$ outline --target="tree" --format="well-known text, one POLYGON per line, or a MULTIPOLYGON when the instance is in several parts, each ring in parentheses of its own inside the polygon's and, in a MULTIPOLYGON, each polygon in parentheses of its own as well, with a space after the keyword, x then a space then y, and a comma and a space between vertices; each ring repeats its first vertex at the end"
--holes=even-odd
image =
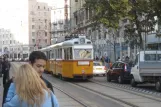
POLYGON ((125 36, 128 41, 131 40, 130 42, 134 44, 134 45, 138 45, 142 50, 144 45, 143 40, 143 33, 146 36, 148 32, 154 31, 154 28, 157 22, 157 20, 155 18, 156 15, 154 9, 152 7, 152 3, 147 0, 132 0, 131 2, 131 6, 132 6, 131 10, 128 14, 128 16, 129 24, 125 26, 125 36))
MULTIPOLYGON (((120 21, 121 20, 128 16, 129 11, 131 10, 131 6, 129 5, 129 1, 127 0, 85 0, 85 4, 84 7, 90 10, 92 10, 92 16, 90 20, 95 28, 99 30, 101 23, 104 27, 109 28, 111 29, 109 30, 113 32, 110 32, 111 36, 114 40, 113 47, 114 45, 114 55, 115 53, 115 45, 116 39, 119 35, 120 25, 119 27, 120 21)), ((116 55, 114 58, 116 59, 116 55)))
POLYGON ((85 8, 89 8, 89 9, 94 11, 93 17, 91 19, 92 22, 95 23, 94 26, 101 24, 102 24, 107 28, 112 28, 116 31, 114 32, 118 32, 119 28, 120 21, 126 18, 129 22, 130 23, 125 26, 125 35, 124 35, 127 40, 130 40, 131 43, 136 44, 142 49, 143 49, 143 36, 141 35, 145 34, 145 35, 149 32, 154 31, 154 28, 157 22, 161 24, 160 18, 161 20, 161 0, 85 0, 85 8), (155 18, 157 15, 157 19, 155 18))
POLYGON ((129 4, 128 0, 100 0, 102 1, 98 0, 85 0, 85 4, 84 7, 89 9, 93 11, 93 17, 91 17, 92 20, 91 21, 97 24, 98 26, 98 24, 102 24, 106 27, 108 28, 110 27, 114 29, 118 29, 119 27, 119 21, 127 16, 129 11, 130 11, 131 6, 129 4))

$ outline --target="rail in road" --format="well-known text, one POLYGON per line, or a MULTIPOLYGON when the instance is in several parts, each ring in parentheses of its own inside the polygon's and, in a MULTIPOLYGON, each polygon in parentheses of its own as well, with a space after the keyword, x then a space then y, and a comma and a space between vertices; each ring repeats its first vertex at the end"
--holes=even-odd
POLYGON ((113 100, 120 101, 118 102, 123 103, 131 107, 154 107, 152 106, 157 107, 161 107, 160 104, 161 106, 161 101, 160 97, 156 96, 156 97, 148 95, 135 92, 131 91, 116 87, 103 84, 92 81, 80 83, 78 82, 74 82, 70 81, 66 83, 71 84, 84 89, 85 90, 87 90, 102 96, 113 99, 113 100), (115 93, 116 91, 116 95, 115 93))
MULTIPOLYGON (((121 86, 116 85, 112 85, 115 83, 107 83, 106 81, 106 84, 101 82, 99 82, 95 80, 90 80, 92 81, 82 82, 77 82, 69 81, 65 81, 65 83, 78 87, 82 89, 87 90, 91 92, 96 93, 100 96, 104 97, 109 98, 118 102, 123 103, 129 107, 161 107, 161 97, 159 95, 160 93, 153 94, 151 95, 145 91, 145 93, 140 93, 142 92, 138 90, 140 89, 139 88, 135 89, 129 88, 122 88, 125 86, 127 85, 121 84, 119 85, 121 86), (136 91, 137 89, 138 91, 136 91)), ((55 86, 56 87, 63 91, 70 96, 71 95, 70 94, 66 92, 59 87, 55 86)), ((81 101, 74 96, 71 96, 71 97, 75 98, 76 101, 81 101)), ((79 103, 81 103, 85 105, 83 106, 87 107, 83 101, 79 103)), ((51 81, 48 77, 47 75, 46 78, 47 80, 48 78, 50 82, 51 81)), ((57 79, 57 80, 62 81, 62 80, 57 79)), ((51 78, 53 78, 52 76, 51 78)))
MULTIPOLYGON (((148 95, 135 92, 123 89, 112 86, 106 85, 92 81, 92 83, 97 84, 99 88, 99 89, 98 88, 95 88, 95 89, 87 86, 91 86, 88 84, 89 85, 85 85, 77 83, 70 83, 73 84, 79 87, 83 88, 87 90, 89 90, 93 92, 97 93, 106 97, 108 97, 115 100, 119 101, 128 105, 132 107, 139 107, 141 106, 134 101, 130 102, 128 100, 124 100, 127 98, 124 99, 124 96, 128 96, 126 95, 128 92, 131 97, 128 98, 131 98, 133 96, 140 96, 141 100, 148 100, 152 102, 155 102, 156 104, 156 106, 154 107, 161 107, 161 99, 158 97, 150 96, 148 95), (118 92, 118 90, 121 91, 126 92, 123 94, 121 94, 122 98, 120 97, 119 99, 117 96, 110 94, 109 95, 110 91, 107 95, 107 93, 102 93, 104 92, 100 90, 98 90, 102 88, 100 87, 105 87, 109 88, 110 87, 112 89, 116 89, 117 91, 115 92, 118 92)), ((153 106, 148 106, 151 107, 153 106)), ((139 97, 138 98, 139 100, 139 97)))
MULTIPOLYGON (((72 99, 76 102, 80 104, 79 107, 87 107, 89 106, 87 105, 83 102, 78 99, 78 98, 71 95, 67 92, 63 90, 60 88, 58 88, 60 87, 54 84, 52 84, 53 88, 58 90, 62 93, 63 93, 68 96, 68 97, 72 99), (80 105, 81 105, 82 106, 80 106, 80 105)), ((25 63, 17 62, 16 63, 12 63, 12 67, 11 72, 15 72, 17 71, 19 66, 25 63)), ((13 75, 14 73, 11 74, 13 75)))
MULTIPOLYGON (((115 89, 116 89, 130 93, 139 95, 140 96, 146 97, 152 99, 154 99, 155 101, 155 99, 160 101, 161 97, 161 92, 157 92, 156 90, 149 89, 136 87, 132 87, 128 84, 120 84, 112 82, 106 82, 108 81, 103 82, 95 79, 92 79, 89 81, 99 85, 112 88, 115 89)), ((151 85, 152 88, 154 86, 152 84, 148 84, 151 85)))

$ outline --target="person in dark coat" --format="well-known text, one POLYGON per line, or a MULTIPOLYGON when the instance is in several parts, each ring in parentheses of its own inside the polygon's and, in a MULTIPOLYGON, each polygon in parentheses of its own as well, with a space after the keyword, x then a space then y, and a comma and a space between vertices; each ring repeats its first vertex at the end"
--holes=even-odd
MULTIPOLYGON (((31 64, 33 68, 37 71, 40 77, 45 83, 48 88, 54 93, 54 91, 52 85, 49 81, 42 77, 42 74, 44 71, 47 59, 46 55, 42 52, 40 51, 34 51, 30 54, 29 59, 29 64, 31 64)), ((13 79, 11 79, 5 84, 4 89, 3 95, 3 99, 2 106, 4 104, 8 91, 9 88, 11 83, 13 82, 13 79)))
POLYGON ((0 58, 0 77, 2 77, 2 58, 0 58))
POLYGON ((3 81, 3 87, 6 83, 8 79, 9 81, 9 75, 10 63, 6 57, 5 57, 2 63, 2 67, 3 81))

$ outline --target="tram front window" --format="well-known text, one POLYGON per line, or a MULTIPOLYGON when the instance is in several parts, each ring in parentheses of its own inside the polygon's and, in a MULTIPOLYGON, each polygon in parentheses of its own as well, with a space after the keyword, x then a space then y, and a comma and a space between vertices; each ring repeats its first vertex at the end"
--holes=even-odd
POLYGON ((92 59, 92 49, 74 49, 74 53, 75 59, 92 59))

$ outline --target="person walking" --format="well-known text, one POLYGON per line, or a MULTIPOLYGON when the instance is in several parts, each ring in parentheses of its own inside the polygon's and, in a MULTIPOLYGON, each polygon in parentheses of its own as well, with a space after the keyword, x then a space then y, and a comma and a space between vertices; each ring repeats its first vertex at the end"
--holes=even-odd
POLYGON ((0 56, 0 77, 2 77, 2 58, 0 56))
MULTIPOLYGON (((46 64, 47 58, 45 54, 43 52, 39 51, 34 51, 30 53, 29 58, 29 64, 36 70, 40 77, 45 83, 48 88, 54 93, 54 91, 52 85, 49 81, 44 78, 43 78, 42 74, 44 71, 46 64)), ((2 106, 6 98, 8 91, 8 90, 10 86, 13 81, 13 79, 11 79, 5 84, 3 93, 3 97, 2 106)))
POLYGON ((8 79, 9 81, 9 75, 10 63, 7 58, 8 57, 4 57, 4 59, 2 63, 2 67, 3 81, 3 87, 4 87, 7 81, 8 79))
POLYGON ((51 90, 47 88, 46 84, 44 82, 40 77, 38 73, 34 70, 32 66, 28 64, 23 64, 16 73, 14 78, 13 80, 14 82, 10 85, 7 96, 3 105, 3 107, 59 107, 59 105, 56 97, 51 90))

